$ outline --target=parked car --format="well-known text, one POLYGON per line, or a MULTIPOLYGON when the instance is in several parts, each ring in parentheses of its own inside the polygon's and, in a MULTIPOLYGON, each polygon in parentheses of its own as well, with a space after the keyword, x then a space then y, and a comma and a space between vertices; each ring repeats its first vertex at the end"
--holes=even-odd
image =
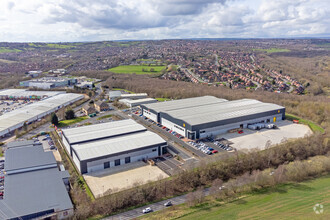
POLYGON ((164 205, 165 207, 172 206, 172 202, 170 201, 166 202, 164 205))
POLYGON ((218 153, 218 151, 217 150, 213 150, 212 153, 215 154, 213 153, 218 153))
POLYGON ((142 210, 144 211, 141 212, 146 213, 152 212, 152 209, 149 207, 146 208, 142 210))
POLYGON ((239 130, 238 133, 240 134, 244 133, 243 130, 239 130))

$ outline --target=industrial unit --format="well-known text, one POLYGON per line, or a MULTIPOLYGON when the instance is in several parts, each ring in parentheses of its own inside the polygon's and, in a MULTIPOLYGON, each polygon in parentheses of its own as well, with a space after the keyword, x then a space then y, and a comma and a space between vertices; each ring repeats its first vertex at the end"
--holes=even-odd
POLYGON ((149 131, 141 125, 130 119, 119 121, 104 123, 82 127, 68 129, 64 129, 60 132, 62 136, 62 141, 67 151, 72 158, 76 166, 82 174, 88 173, 113 167, 147 159, 156 157, 162 155, 166 150, 167 143, 158 135, 149 131))
POLYGON ((67 106, 79 100, 84 98, 84 96, 80 94, 68 93, 61 93, 51 97, 25 106, 19 109, 16 109, 0 116, 0 138, 14 131, 19 128, 23 127, 24 123, 28 124, 44 117, 51 113, 56 111, 63 107, 67 106))
POLYGON ((0 200, 0 219, 62 219, 67 218, 73 215, 73 206, 67 190, 69 189, 68 180, 70 176, 67 171, 59 171, 56 161, 52 152, 44 152, 43 148, 41 144, 37 145, 27 141, 23 142, 12 142, 10 146, 6 151, 5 156, 5 169, 6 173, 4 177, 4 195, 3 200, 0 200))
POLYGON ((157 102, 157 100, 152 98, 145 98, 141 99, 137 99, 135 100, 129 99, 120 99, 119 102, 131 108, 137 106, 139 106, 143 104, 153 103, 157 102))
POLYGON ((205 96, 201 97, 191 98, 186 99, 163 102, 141 105, 143 111, 143 115, 186 137, 190 139, 199 139, 220 134, 225 133, 229 130, 237 128, 245 128, 250 124, 261 122, 276 122, 276 121, 285 119, 285 108, 276 104, 266 103, 251 99, 244 99, 232 101, 228 101, 224 99, 220 99, 212 96, 205 96))
POLYGON ((66 92, 64 91, 31 91, 23 89, 3 89, 5 90, 0 90, 0 100, 39 100, 54 96, 59 94, 63 94, 66 92))
POLYGON ((136 93, 122 94, 122 92, 120 91, 110 91, 109 94, 109 100, 112 101, 116 100, 117 99, 144 99, 148 97, 147 93, 136 93))
POLYGON ((73 78, 52 77, 51 77, 44 77, 42 78, 25 81, 21 81, 20 84, 20 86, 29 87, 34 87, 38 88, 47 89, 59 87, 64 87, 72 85, 74 85, 77 83, 77 79, 73 78))

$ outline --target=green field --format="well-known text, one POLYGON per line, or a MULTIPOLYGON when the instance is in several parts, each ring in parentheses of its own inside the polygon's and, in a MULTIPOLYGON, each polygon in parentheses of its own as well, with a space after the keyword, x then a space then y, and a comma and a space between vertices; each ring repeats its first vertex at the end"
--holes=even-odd
POLYGON ((135 73, 139 75, 146 74, 156 74, 160 72, 161 70, 165 69, 165 66, 154 66, 136 65, 123 65, 125 66, 120 66, 109 69, 108 70, 108 71, 116 73, 131 74, 135 73), (154 69, 153 73, 149 70, 154 69), (143 68, 146 71, 142 71, 143 68))
POLYGON ((85 116, 81 116, 83 117, 79 117, 72 119, 68 120, 64 120, 60 121, 58 127, 64 127, 80 122, 87 119, 89 117, 85 116))
POLYGON ((5 47, 0 47, 0 53, 9 53, 16 52, 14 53, 21 52, 21 50, 17 49, 13 49, 5 47))
POLYGON ((124 89, 118 88, 114 88, 111 90, 116 91, 123 91, 127 92, 131 94, 134 94, 134 92, 124 89))
POLYGON ((287 120, 299 120, 299 123, 303 124, 308 125, 313 132, 319 132, 323 133, 326 131, 323 128, 312 122, 308 120, 302 119, 297 116, 290 114, 286 113, 285 116, 287 120))
POLYGON ((165 212, 156 212, 153 214, 145 216, 148 219, 186 219, 184 220, 201 219, 215 220, 222 219, 307 219, 330 219, 330 176, 300 183, 284 184, 249 195, 228 203, 223 203, 213 200, 196 207, 189 208, 185 205, 180 205, 176 207, 173 207, 165 212), (323 213, 318 215, 313 210, 314 205, 319 203, 323 205, 323 213))
POLYGON ((267 53, 271 53, 286 52, 290 52, 290 51, 289 49, 277 48, 271 48, 269 49, 252 49, 255 51, 263 51, 267 53))

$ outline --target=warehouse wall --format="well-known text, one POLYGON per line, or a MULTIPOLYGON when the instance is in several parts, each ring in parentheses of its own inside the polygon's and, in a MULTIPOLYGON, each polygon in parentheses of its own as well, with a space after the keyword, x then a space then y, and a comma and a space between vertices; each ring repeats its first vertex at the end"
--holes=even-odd
POLYGON ((146 149, 140 150, 139 150, 127 153, 123 153, 119 155, 115 156, 111 156, 100 159, 98 159, 90 161, 81 161, 81 173, 88 173, 97 171, 105 169, 104 168, 104 163, 106 162, 110 162, 110 169, 115 166, 115 160, 120 159, 120 165, 124 165, 125 163, 125 158, 127 157, 131 157, 131 159, 130 163, 143 160, 144 159, 158 157, 159 153, 159 146, 154 146, 146 149))
POLYGON ((203 138, 208 136, 215 135, 213 136, 224 133, 231 129, 240 128, 240 125, 243 124, 243 128, 247 128, 248 123, 249 124, 256 123, 260 122, 264 120, 266 122, 268 118, 270 121, 270 123, 274 123, 273 120, 274 117, 276 117, 276 121, 278 121, 282 120, 282 114, 278 114, 274 115, 271 115, 266 117, 262 117, 244 121, 239 122, 215 127, 204 129, 197 131, 197 134, 199 131, 199 138, 203 138))
POLYGON ((163 118, 162 119, 162 125, 184 136, 185 136, 185 128, 182 127, 170 121, 163 118))
POLYGON ((149 118, 154 121, 157 122, 157 115, 153 113, 148 111, 145 109, 143 109, 143 115, 147 117, 148 118, 149 118))
POLYGON ((80 162, 74 151, 72 151, 72 157, 75 164, 79 171, 81 172, 81 167, 80 162))

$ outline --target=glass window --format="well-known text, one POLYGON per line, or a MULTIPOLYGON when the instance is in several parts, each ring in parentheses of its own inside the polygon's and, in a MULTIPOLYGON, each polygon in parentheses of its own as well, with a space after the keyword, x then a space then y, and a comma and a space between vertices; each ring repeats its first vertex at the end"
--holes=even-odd
POLYGON ((105 162, 104 165, 104 169, 109 168, 110 168, 110 162, 105 162))
POLYGON ((125 160, 125 164, 130 163, 131 162, 131 158, 130 157, 126 157, 125 160))
POLYGON ((115 160, 115 166, 119 166, 120 164, 120 159, 116 159, 118 160, 115 160))

